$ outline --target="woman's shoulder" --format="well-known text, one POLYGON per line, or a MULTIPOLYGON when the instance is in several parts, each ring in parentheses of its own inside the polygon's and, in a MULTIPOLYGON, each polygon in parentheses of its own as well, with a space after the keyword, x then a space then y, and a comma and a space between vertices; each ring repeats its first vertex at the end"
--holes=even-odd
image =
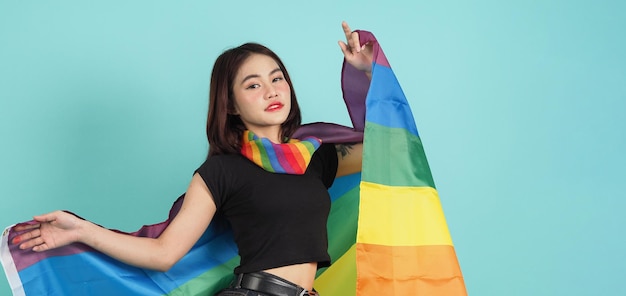
POLYGON ((211 155, 207 157, 197 170, 198 171, 212 171, 221 170, 238 165, 243 159, 241 155, 237 154, 220 154, 218 155, 211 155))
POLYGON ((315 151, 318 153, 326 154, 330 153, 334 153, 336 150, 336 145, 332 143, 322 143, 318 149, 315 151))
POLYGON ((209 155, 206 160, 209 161, 209 160, 214 161, 230 161, 241 158, 241 154, 217 154, 215 155, 209 155))
POLYGON ((336 144, 330 143, 324 143, 317 149, 316 154, 320 157, 324 159, 329 159, 329 157, 331 161, 335 158, 336 158, 337 153, 337 149, 336 144))

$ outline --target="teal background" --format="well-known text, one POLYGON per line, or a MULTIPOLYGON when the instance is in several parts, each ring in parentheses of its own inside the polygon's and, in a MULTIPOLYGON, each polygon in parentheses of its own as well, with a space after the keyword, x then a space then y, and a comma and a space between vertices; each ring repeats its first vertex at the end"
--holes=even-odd
MULTIPOLYGON (((4 227, 48 211, 65 208, 106 227, 130 231, 164 220, 172 201, 185 190, 194 169, 203 161, 208 147, 204 135, 211 64, 221 51, 247 41, 260 41, 276 51, 290 69, 306 121, 350 123, 341 99, 339 80, 342 56, 336 42, 343 38, 339 22, 346 19, 353 28, 370 30, 378 37, 411 104, 442 203, 470 295, 626 295, 626 256, 624 176, 626 143, 626 78, 625 1, 305 1, 184 1, 0 1, 0 226, 4 227)), ((11 294, 6 280, 0 280, 0 295, 11 294)))

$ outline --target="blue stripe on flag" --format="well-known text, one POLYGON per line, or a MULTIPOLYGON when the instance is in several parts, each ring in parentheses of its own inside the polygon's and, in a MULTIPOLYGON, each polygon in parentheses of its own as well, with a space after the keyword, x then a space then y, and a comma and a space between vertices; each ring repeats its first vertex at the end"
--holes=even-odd
POLYGON ((413 116, 405 96, 391 68, 382 65, 374 64, 372 81, 367 95, 366 106, 366 121, 375 123, 392 128, 402 128, 419 137, 418 131, 414 121, 413 116))
POLYGON ((238 251, 231 232, 227 232, 219 236, 212 234, 207 231, 194 247, 178 262, 167 272, 161 272, 149 270, 147 272, 155 283, 168 293, 178 288, 187 282, 199 276, 209 270, 227 262, 238 255, 238 251))
POLYGON ((152 282, 141 269, 123 264, 101 253, 88 252, 73 255, 48 258, 19 272, 20 278, 23 283, 26 295, 48 295, 52 290, 57 295, 91 295, 95 296, 116 295, 161 295, 165 293, 152 282))
POLYGON ((123 263, 101 253, 95 252, 87 252, 66 256, 51 257, 41 261, 19 272, 20 279, 24 285, 25 295, 48 295, 50 291, 63 295, 90 295, 97 296, 120 295, 162 295, 170 292, 207 271, 228 261, 237 255, 237 249, 233 241, 231 231, 216 235, 212 226, 205 233, 194 247, 176 264, 168 272, 162 272, 137 268, 123 263))
POLYGON ((332 203, 333 202, 351 190, 360 183, 361 179, 361 172, 356 173, 336 178, 332 186, 328 190, 330 195, 332 203))

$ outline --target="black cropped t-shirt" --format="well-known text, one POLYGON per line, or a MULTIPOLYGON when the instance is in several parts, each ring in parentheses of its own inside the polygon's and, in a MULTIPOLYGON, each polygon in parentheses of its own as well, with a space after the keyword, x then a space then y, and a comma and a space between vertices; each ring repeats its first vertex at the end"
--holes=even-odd
POLYGON ((201 165, 197 171, 208 187, 216 204, 218 213, 222 214, 231 224, 241 260, 239 266, 235 269, 235 273, 247 273, 300 263, 318 262, 318 268, 330 266, 330 257, 328 253, 327 222, 331 201, 327 190, 332 184, 336 174, 338 161, 336 151, 332 144, 323 144, 314 154, 304 175, 293 175, 268 172, 241 155, 219 155, 211 156, 201 165))

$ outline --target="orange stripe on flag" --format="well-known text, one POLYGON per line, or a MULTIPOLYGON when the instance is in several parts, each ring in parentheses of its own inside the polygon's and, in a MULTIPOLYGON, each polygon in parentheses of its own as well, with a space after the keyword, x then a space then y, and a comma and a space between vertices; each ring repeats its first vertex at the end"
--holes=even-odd
POLYGON ((456 256, 454 248, 448 245, 426 246, 386 246, 357 243, 356 259, 357 263, 357 295, 425 295, 434 296, 467 295, 463 279, 456 256))

